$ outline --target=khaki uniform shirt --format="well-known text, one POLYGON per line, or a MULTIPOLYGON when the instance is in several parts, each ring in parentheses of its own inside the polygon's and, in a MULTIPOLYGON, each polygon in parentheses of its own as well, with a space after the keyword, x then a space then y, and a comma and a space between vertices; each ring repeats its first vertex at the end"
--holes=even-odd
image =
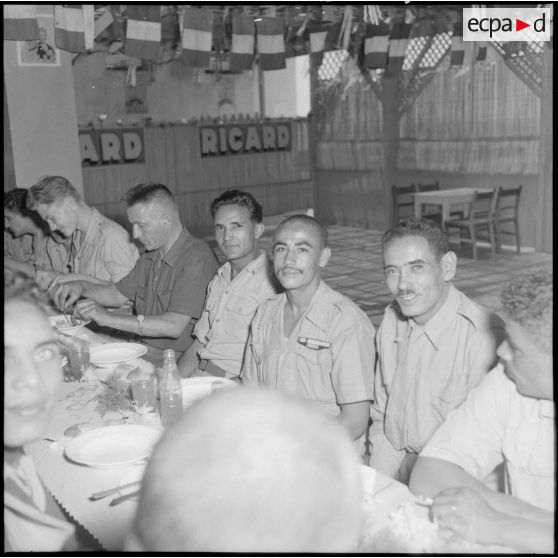
POLYGON ((450 284, 449 293, 443 305, 429 321, 422 326, 400 314, 396 302, 388 306, 376 338, 378 357, 375 375, 375 400, 371 408, 372 425, 370 431, 371 453, 370 465, 390 476, 394 476, 407 452, 418 454, 449 412, 463 402, 469 392, 496 363, 496 348, 504 335, 503 322, 496 316, 481 308, 450 284))
POLYGON ((537 399, 521 395, 514 384, 505 374, 503 366, 499 364, 470 393, 465 403, 450 413, 447 418, 423 449, 420 455, 445 460, 461 467, 481 482, 500 462, 505 461, 506 492, 526 502, 549 511, 555 511, 555 440, 554 401, 537 399))
POLYGON ((138 259, 139 253, 137 248, 124 228, 115 222, 105 217, 96 209, 92 208, 85 235, 78 231, 74 231, 68 262, 70 271, 95 277, 99 279, 117 282, 131 270, 138 259))
POLYGON ((241 367, 250 325, 259 304, 273 296, 278 292, 274 286, 276 282, 273 278, 266 253, 261 252, 259 256, 242 270, 235 278, 231 280, 231 264, 227 262, 221 266, 209 285, 204 309, 195 327, 193 334, 204 346, 199 352, 200 358, 206 359, 235 377, 240 375, 241 367))
POLYGON ((192 236, 187 230, 183 229, 178 238, 167 253, 162 258, 159 249, 144 253, 138 260, 132 271, 118 282, 116 286, 121 293, 135 303, 135 313, 147 316, 155 316, 170 312, 187 315, 192 318, 182 334, 177 340, 166 337, 142 337, 141 340, 147 344, 159 349, 173 349, 179 352, 186 350, 193 343, 192 332, 194 324, 201 314, 207 286, 218 267, 217 259, 210 247, 203 241, 192 236))
POLYGON ((330 415, 337 416, 341 410, 339 405, 371 400, 373 396, 373 373, 375 357, 374 344, 374 328, 366 315, 358 306, 346 297, 330 288, 322 280, 305 314, 299 321, 289 337, 284 336, 283 318, 285 305, 287 301, 286 294, 279 295, 261 304, 253 320, 241 376, 243 384, 266 386, 303 399, 330 415))

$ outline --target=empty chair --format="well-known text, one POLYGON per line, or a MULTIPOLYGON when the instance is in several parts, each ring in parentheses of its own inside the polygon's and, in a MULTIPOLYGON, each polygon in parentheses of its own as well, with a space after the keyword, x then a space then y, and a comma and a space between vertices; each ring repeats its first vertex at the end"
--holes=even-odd
POLYGON ((392 195, 393 221, 396 222, 401 217, 405 217, 414 216, 414 199, 412 195, 417 191, 416 186, 413 182, 410 186, 400 186, 392 185, 391 189, 392 195))
POLYGON ((498 202, 496 208, 495 221, 496 248, 499 253, 501 250, 501 235, 506 235, 515 236, 517 253, 520 253, 520 238, 518 217, 520 196, 522 188, 522 184, 519 187, 506 189, 499 188, 498 202), (512 226, 513 230, 510 230, 510 225, 512 226))
POLYGON ((418 183, 417 186, 418 192, 424 192, 440 190, 440 186, 438 181, 436 181, 436 182, 428 184, 429 183, 418 183))
POLYGON ((488 230, 488 238, 491 248, 491 253, 494 254, 496 250, 495 225, 495 217, 499 194, 499 190, 493 190, 489 192, 477 192, 469 204, 466 218, 453 218, 446 221, 445 226, 448 236, 452 229, 459 229, 461 242, 471 242, 473 257, 476 260, 478 256, 477 244, 477 240, 486 238, 478 235, 478 231, 488 230), (463 232, 468 232, 468 238, 464 238, 461 234, 463 232))

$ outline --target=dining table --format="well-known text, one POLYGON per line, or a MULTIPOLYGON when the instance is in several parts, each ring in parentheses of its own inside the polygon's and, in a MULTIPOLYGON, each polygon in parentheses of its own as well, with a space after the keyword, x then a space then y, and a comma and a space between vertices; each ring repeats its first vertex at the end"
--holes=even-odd
POLYGON ((476 193, 485 193, 490 192, 494 189, 488 188, 462 187, 461 188, 436 190, 423 192, 418 192, 411 194, 414 198, 414 215, 418 218, 422 217, 424 213, 424 206, 431 205, 441 206, 442 215, 442 226, 450 217, 451 210, 463 210, 467 204, 471 201, 476 193))

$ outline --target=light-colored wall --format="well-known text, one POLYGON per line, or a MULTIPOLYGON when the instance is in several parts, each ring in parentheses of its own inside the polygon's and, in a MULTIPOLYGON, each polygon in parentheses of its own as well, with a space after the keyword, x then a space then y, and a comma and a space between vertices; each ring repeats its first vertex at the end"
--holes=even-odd
MULTIPOLYGON (((78 190, 83 191, 72 70, 70 53, 60 51, 60 67, 19 66, 17 60, 16 41, 3 41, 4 51, 3 56, 6 102, 9 118, 11 144, 16 184, 20 187, 29 187, 43 175, 52 174, 62 175, 68 178, 78 190)), ((48 13, 47 7, 43 6, 41 12, 48 13)), ((51 14, 53 9, 49 6, 51 14)))
POLYGON ((196 69, 187 66, 178 60, 169 63, 154 66, 153 79, 147 86, 147 100, 148 112, 140 114, 125 114, 125 87, 127 72, 119 70, 106 70, 105 55, 104 51, 81 56, 76 60, 73 69, 78 124, 85 126, 91 121, 98 123, 97 114, 109 115, 103 126, 110 127, 120 118, 127 124, 141 122, 147 117, 151 117, 154 121, 177 122, 184 118, 189 119, 208 115, 217 116, 224 114, 253 114, 260 111, 257 71, 244 72, 240 74, 208 74, 202 69, 196 69))

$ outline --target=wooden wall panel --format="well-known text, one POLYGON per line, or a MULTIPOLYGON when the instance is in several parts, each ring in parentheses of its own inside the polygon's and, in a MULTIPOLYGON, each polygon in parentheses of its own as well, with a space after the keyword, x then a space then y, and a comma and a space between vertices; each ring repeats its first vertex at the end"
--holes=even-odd
POLYGON ((185 222, 196 231, 205 231, 210 227, 209 204, 218 195, 227 189, 236 188, 252 192, 263 206, 265 215, 272 215, 295 209, 314 207, 308 120, 292 120, 292 151, 205 158, 200 157, 197 126, 186 125, 164 126, 152 126, 145 128, 145 138, 146 162, 141 164, 127 164, 102 167, 84 167, 83 172, 86 201, 120 223, 126 223, 125 208, 120 202, 125 192, 131 187, 142 182, 155 181, 166 185, 175 193, 185 222))

